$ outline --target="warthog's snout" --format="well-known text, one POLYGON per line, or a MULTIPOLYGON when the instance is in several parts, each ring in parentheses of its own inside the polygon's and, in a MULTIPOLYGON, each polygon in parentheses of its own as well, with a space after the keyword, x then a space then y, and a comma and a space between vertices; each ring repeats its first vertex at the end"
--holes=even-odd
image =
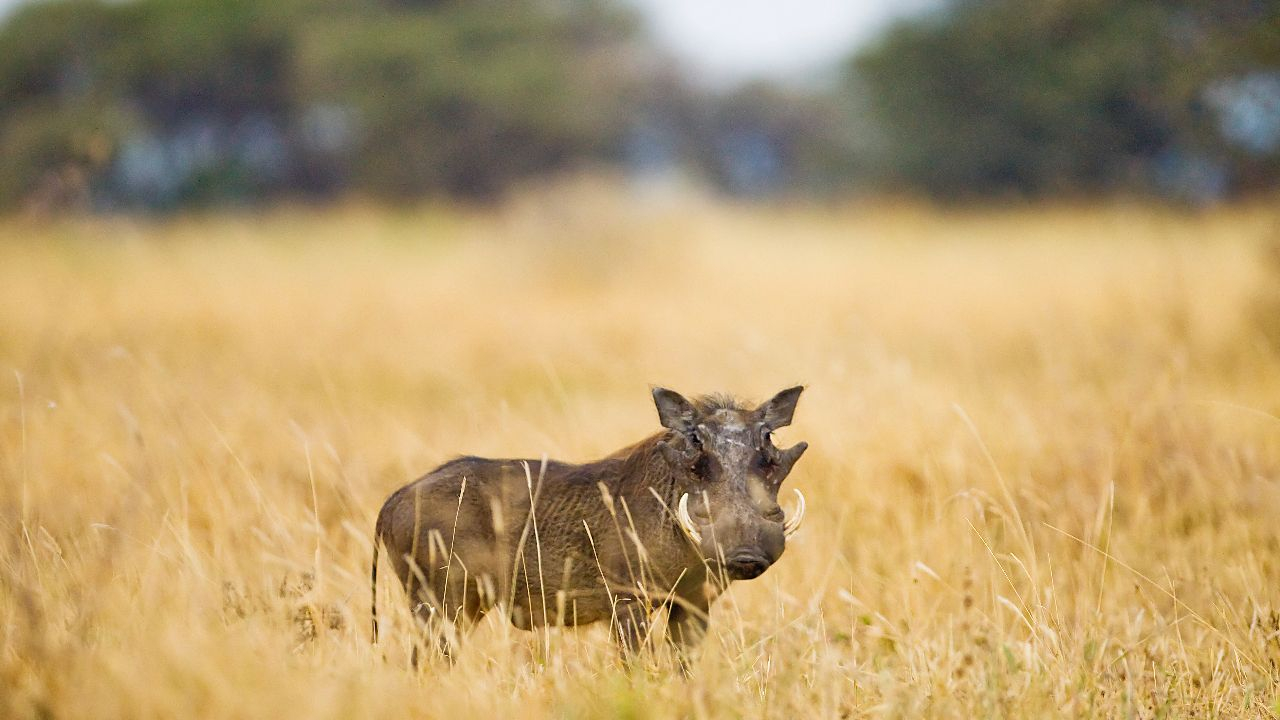
POLYGON ((740 551, 726 559, 726 571, 730 579, 737 580, 747 580, 760 576, 772 563, 760 553, 752 551, 740 551))

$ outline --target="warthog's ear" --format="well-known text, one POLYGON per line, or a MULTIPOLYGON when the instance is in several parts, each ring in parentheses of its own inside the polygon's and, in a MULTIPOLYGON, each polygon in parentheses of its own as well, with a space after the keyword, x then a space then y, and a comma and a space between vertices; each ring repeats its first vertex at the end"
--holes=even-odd
POLYGON ((797 386, 781 391, 769 400, 759 406, 754 412, 757 418, 766 428, 770 430, 790 425, 792 420, 799 397, 804 388, 803 386, 797 386))
POLYGON ((654 387, 652 393, 658 412, 661 425, 667 428, 683 432, 691 430, 694 424, 696 412, 691 403, 679 393, 665 388, 654 387))

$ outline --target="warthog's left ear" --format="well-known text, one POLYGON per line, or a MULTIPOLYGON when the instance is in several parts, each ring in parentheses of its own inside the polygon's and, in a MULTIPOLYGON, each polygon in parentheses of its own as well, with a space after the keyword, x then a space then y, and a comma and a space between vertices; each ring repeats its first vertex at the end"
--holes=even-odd
POLYGON ((759 406, 754 412, 757 418, 766 428, 771 430, 790 425, 792 420, 799 397, 804 388, 803 386, 797 386, 781 391, 769 400, 759 406))
POLYGON ((696 412, 691 403, 677 392, 661 387, 653 387, 652 393, 659 415, 661 426, 682 432, 689 432, 692 428, 695 420, 696 412))

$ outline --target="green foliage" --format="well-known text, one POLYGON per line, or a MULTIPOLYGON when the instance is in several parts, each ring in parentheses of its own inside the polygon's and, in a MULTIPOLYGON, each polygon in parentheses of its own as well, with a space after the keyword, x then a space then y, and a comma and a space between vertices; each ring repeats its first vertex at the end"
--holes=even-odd
POLYGON ((4 164, 0 169, 0 198, 30 196, 40 202, 59 202, 70 199, 88 200, 91 195, 91 174, 105 170, 116 144, 131 125, 131 117, 99 107, 87 106, 68 111, 53 104, 31 103, 7 114, 0 129, 0 158, 4 158, 4 164))
POLYGON ((625 79, 605 76, 578 54, 591 51, 573 37, 573 24, 517 4, 498 14, 489 6, 460 4, 428 13, 398 13, 353 24, 343 16, 311 24, 303 34, 296 65, 301 92, 311 98, 353 110, 362 141, 353 168, 357 186, 390 196, 411 196, 428 187, 471 195, 490 195, 517 177, 558 167, 576 156, 600 156, 624 131, 625 79))
POLYGON ((6 113, 16 105, 41 98, 81 94, 95 88, 92 81, 101 74, 106 52, 126 30, 120 10, 98 2, 76 0, 20 7, 0 30, 0 102, 6 113))
POLYGON ((36 193, 46 173, 69 164, 85 175, 95 197, 154 206, 345 190, 397 197, 437 193, 484 195, 496 192, 516 178, 612 152, 625 126, 628 72, 605 61, 617 45, 631 41, 635 28, 628 16, 598 0, 483 2, 333 2, 329 0, 139 0, 129 3, 64 0, 24 6, 0 30, 0 204, 9 206, 36 193), (92 133, 109 155, 85 163, 75 138, 92 133), (118 173, 123 152, 131 171, 118 173))
POLYGON ((247 112, 286 113, 291 106, 287 82, 293 26, 308 6, 304 3, 266 4, 252 0, 146 0, 120 8, 128 16, 126 34, 118 40, 107 73, 123 81, 126 96, 145 105, 149 115, 162 124, 180 123, 182 114, 191 112, 232 116, 247 112))
POLYGON ((351 192, 396 199, 436 195, 491 197, 520 179, 589 162, 628 162, 641 173, 679 168, 741 195, 842 192, 854 181, 941 195, 1163 193, 1198 199, 1280 183, 1280 119, 1264 117, 1280 102, 1280 3, 1251 0, 952 0, 942 12, 901 22, 847 64, 836 93, 760 84, 715 94, 694 88, 672 67, 644 58, 635 18, 614 0, 51 0, 23 5, 0 26, 0 210, 25 201, 157 207, 351 192))
POLYGON ((886 139, 880 170, 885 178, 945 195, 1015 191, 1036 194, 1124 189, 1147 190, 1157 181, 1158 167, 1175 153, 1204 155, 1226 163, 1230 154, 1215 133, 1202 96, 1209 81, 1262 63, 1270 45, 1262 37, 1273 38, 1277 10, 1258 3, 1076 0, 974 0, 953 4, 945 14, 901 23, 850 63, 846 92, 866 92, 886 139))

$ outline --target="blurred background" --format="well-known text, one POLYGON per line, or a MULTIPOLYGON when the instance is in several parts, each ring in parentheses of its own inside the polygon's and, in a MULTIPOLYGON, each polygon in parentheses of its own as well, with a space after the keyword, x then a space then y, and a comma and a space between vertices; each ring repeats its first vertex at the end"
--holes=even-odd
POLYGON ((616 718, 809 717, 1280 717, 1280 119, 1280 0, 0 0, 0 717, 616 718), (720 599, 697 673, 631 674, 615 662, 606 629, 524 635, 493 613, 460 654, 460 672, 409 673, 412 619, 384 564, 379 600, 388 631, 380 649, 369 645, 371 528, 389 493, 455 454, 588 461, 657 430, 648 384, 761 399, 798 382, 809 386, 786 440, 813 446, 787 483, 809 496, 807 524, 776 569, 720 599))
POLYGON ((743 198, 831 198, 890 193, 942 198, 1148 196, 1200 204, 1266 191, 1280 179, 1280 2, 1269 0, 941 0, 770 3, 763 0, 277 0, 0 0, 0 208, 57 211, 150 210, 360 197, 397 202, 439 197, 489 202, 527 180, 569 173, 619 177, 631 192, 655 196, 697 189, 743 198))

